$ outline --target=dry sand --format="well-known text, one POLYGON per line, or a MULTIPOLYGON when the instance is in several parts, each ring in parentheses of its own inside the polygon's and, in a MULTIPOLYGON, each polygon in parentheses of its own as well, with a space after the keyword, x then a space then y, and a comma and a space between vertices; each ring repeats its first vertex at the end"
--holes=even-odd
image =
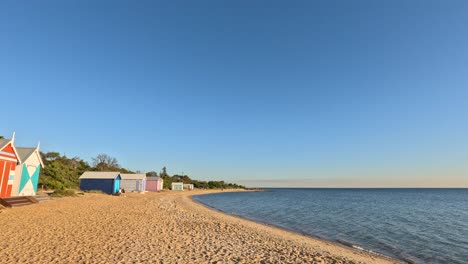
POLYGON ((307 237, 224 214, 207 208, 192 201, 189 196, 209 192, 205 191, 175 192, 168 191, 160 193, 130 193, 119 197, 100 194, 86 194, 78 197, 56 198, 50 201, 29 206, 0 210, 0 263, 6 263, 396 263, 391 260, 368 255, 336 244, 307 237))

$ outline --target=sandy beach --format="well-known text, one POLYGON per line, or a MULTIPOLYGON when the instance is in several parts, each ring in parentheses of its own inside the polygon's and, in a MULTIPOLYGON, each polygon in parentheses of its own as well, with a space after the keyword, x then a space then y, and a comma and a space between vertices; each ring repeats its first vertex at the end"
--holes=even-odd
POLYGON ((211 191, 195 191, 175 192, 167 191, 160 193, 128 193, 123 196, 113 196, 89 193, 75 197, 55 198, 49 201, 29 206, 0 210, 0 225, 3 229, 0 233, 0 263, 6 263, 395 263, 395 261, 370 255, 328 242, 300 235, 276 228, 241 219, 212 210, 192 201, 191 196, 211 191))

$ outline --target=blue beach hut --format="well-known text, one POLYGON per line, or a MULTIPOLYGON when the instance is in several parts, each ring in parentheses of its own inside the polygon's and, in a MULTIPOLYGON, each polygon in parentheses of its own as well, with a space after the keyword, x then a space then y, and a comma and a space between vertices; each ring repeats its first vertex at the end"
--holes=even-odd
POLYGON ((120 172, 103 172, 87 171, 82 174, 79 179, 80 181, 80 189, 84 191, 95 190, 99 190, 106 193, 110 194, 117 193, 120 188, 120 183, 121 179, 120 172))

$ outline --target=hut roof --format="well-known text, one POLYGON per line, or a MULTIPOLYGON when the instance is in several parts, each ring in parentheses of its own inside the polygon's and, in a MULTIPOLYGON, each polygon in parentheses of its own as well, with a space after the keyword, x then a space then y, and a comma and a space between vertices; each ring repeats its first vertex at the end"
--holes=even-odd
POLYGON ((120 174, 123 181, 124 180, 141 180, 145 179, 146 175, 144 174, 120 174))
POLYGON ((0 139, 0 149, 4 148, 9 142, 10 144, 11 139, 0 139))
POLYGON ((15 134, 13 132, 13 137, 10 139, 4 139, 6 138, 0 139, 0 151, 1 151, 7 146, 11 143, 11 147, 13 150, 14 154, 19 162, 21 162, 21 158, 18 154, 17 150, 13 143, 14 143, 15 134))
POLYGON ((172 185, 184 185, 184 183, 182 182, 173 182, 172 185))
POLYGON ((16 149, 20 158, 24 161, 32 155, 36 149, 37 148, 20 147, 16 147, 16 149))
POLYGON ((27 147, 16 147, 16 150, 21 161, 24 162, 28 159, 31 155, 36 154, 42 167, 45 167, 40 154, 39 153, 39 152, 37 147, 33 148, 27 147))
POLYGON ((152 177, 147 177, 147 181, 156 181, 161 179, 163 178, 156 176, 157 177, 153 176, 150 176, 152 177))
POLYGON ((120 174, 120 172, 102 172, 90 171, 86 171, 78 178, 81 179, 113 179, 117 178, 120 174))

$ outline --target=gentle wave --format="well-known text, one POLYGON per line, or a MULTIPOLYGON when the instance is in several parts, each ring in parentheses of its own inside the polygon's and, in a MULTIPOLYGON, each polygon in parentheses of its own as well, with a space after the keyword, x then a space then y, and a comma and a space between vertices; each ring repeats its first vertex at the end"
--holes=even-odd
POLYGON ((215 209, 251 220, 282 228, 295 232, 340 243, 353 248, 375 254, 390 256, 411 263, 468 263, 468 190, 464 189, 270 189, 266 192, 225 193, 196 196, 194 199, 215 209))

